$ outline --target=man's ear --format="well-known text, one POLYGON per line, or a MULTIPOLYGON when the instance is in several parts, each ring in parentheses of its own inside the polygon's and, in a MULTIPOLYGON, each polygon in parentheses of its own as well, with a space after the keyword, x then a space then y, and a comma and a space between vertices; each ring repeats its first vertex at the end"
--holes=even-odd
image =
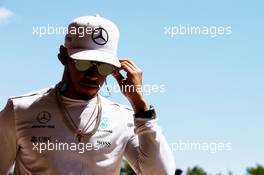
POLYGON ((66 58, 67 52, 67 48, 66 48, 62 45, 61 44, 58 55, 57 56, 61 63, 64 65, 66 64, 67 56, 66 58))

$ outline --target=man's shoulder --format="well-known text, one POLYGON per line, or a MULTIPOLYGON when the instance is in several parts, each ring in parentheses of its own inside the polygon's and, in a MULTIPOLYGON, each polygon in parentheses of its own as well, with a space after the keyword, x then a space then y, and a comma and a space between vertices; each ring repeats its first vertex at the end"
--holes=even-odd
POLYGON ((51 89, 52 88, 45 88, 38 90, 26 93, 26 94, 19 95, 17 96, 13 96, 9 98, 13 99, 26 98, 35 96, 40 95, 42 95, 49 92, 51 89))
POLYGON ((16 96, 14 96, 10 97, 10 100, 15 104, 13 105, 18 104, 28 104, 32 103, 42 97, 49 93, 51 90, 52 92, 53 87, 48 87, 50 88, 45 88, 35 91, 30 92, 22 95, 16 96))
POLYGON ((116 108, 118 110, 122 110, 126 111, 130 113, 134 111, 133 110, 130 106, 123 104, 122 104, 112 101, 111 100, 104 97, 101 97, 102 101, 103 104, 109 106, 113 108, 116 108))
POLYGON ((134 118, 133 116, 134 112, 132 108, 127 105, 121 104, 110 100, 110 99, 103 97, 101 97, 102 100, 103 110, 105 106, 105 110, 107 114, 108 113, 111 117, 112 115, 112 120, 121 123, 123 122, 126 126, 131 127, 132 127, 134 122, 134 118))

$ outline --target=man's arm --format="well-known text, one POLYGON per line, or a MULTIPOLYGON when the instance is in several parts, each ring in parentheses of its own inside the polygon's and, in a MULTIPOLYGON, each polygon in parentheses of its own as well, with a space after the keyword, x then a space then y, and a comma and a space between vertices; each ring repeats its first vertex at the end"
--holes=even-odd
POLYGON ((16 154, 16 136, 15 125, 14 114, 13 105, 11 101, 10 99, 4 109, 0 112, 0 153, 1 157, 0 162, 0 174, 5 175, 15 160, 16 154))
POLYGON ((128 160, 130 164, 136 172, 137 174, 148 175, 173 175, 175 170, 175 164, 173 156, 164 136, 163 135, 155 120, 151 119, 152 120, 142 119, 134 119, 135 127, 135 135, 132 128, 129 129, 130 134, 132 135, 129 139, 125 151, 125 156, 128 160))
MULTIPOLYGON (((135 130, 136 135, 129 133, 133 136, 129 140, 125 151, 125 155, 134 169, 138 174, 149 175, 173 175, 175 170, 175 165, 173 157, 168 145, 160 129, 156 123, 156 120, 152 119, 135 118, 134 120, 135 130)), ((123 93, 127 98, 133 108, 135 113, 141 112, 149 110, 148 104, 143 96, 142 89, 142 75, 143 73, 139 67, 132 61, 128 59, 120 60, 121 67, 127 74, 127 78, 122 76, 119 71, 116 71, 112 74, 116 79, 120 86, 123 93)))

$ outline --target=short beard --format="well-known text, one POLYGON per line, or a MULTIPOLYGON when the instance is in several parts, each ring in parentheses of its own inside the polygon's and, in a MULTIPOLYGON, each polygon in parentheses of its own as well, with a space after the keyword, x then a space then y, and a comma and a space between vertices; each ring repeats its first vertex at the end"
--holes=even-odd
POLYGON ((67 79, 65 80, 68 85, 67 91, 71 93, 67 95, 71 95, 69 96, 74 99, 89 100, 95 97, 96 95, 97 97, 98 91, 99 91, 101 86, 100 86, 98 90, 95 94, 91 95, 85 94, 87 93, 78 92, 77 88, 74 85, 73 80, 69 71, 69 69, 67 66, 66 71, 65 69, 67 79))

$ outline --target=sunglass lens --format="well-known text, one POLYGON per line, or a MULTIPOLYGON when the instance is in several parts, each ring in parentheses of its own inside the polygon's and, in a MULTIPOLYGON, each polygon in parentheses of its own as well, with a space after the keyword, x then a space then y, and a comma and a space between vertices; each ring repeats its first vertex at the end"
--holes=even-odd
POLYGON ((103 63, 98 66, 98 71, 101 75, 106 76, 112 73, 113 69, 113 66, 109 64, 103 63))
POLYGON ((77 62, 76 60, 75 66, 77 70, 81 71, 85 71, 89 69, 92 65, 93 64, 89 61, 83 60, 78 60, 77 62))

